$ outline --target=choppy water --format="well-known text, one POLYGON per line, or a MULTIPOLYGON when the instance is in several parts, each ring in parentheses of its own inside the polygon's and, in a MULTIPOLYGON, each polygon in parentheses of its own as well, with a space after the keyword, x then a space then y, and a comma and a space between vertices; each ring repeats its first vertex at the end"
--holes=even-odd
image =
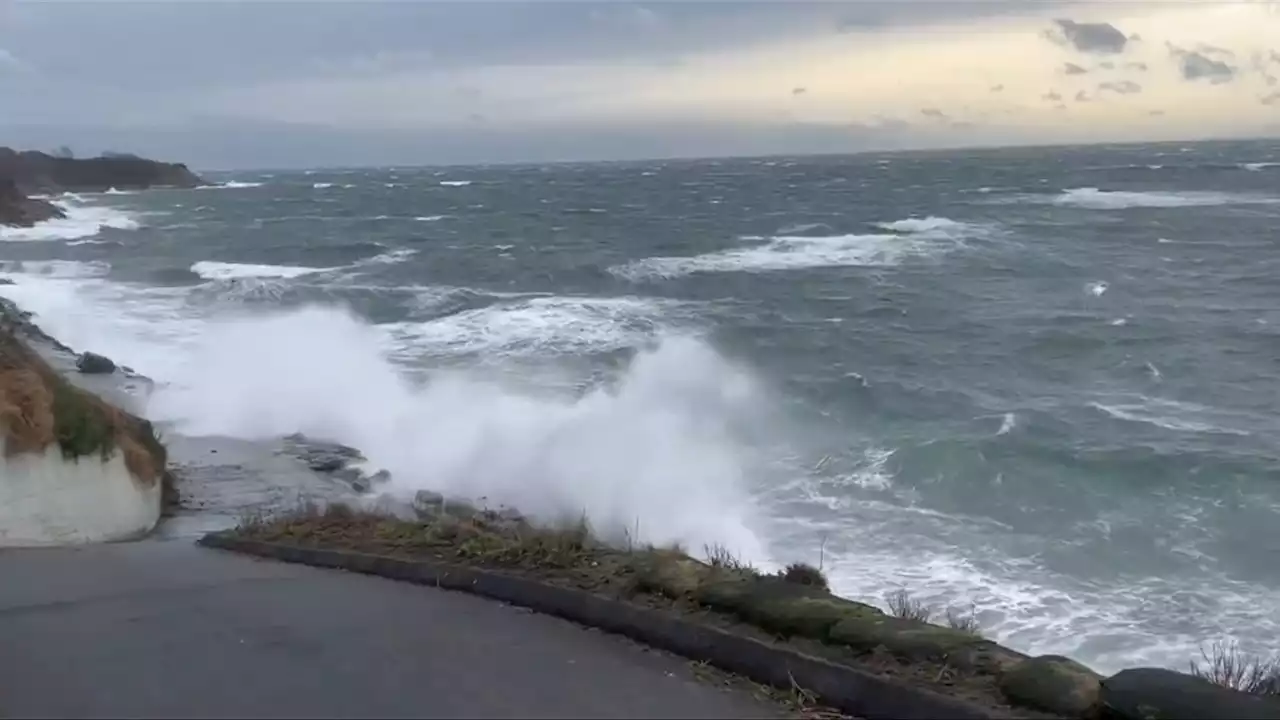
MULTIPOLYGON (((547 514, 587 512, 598 526, 697 547, 719 541, 758 561, 822 560, 840 593, 876 601, 898 586, 939 603, 976 607, 989 634, 1024 651, 1066 653, 1106 670, 1141 662, 1183 667, 1202 641, 1234 636, 1254 651, 1280 646, 1280 450, 1276 448, 1280 328, 1280 144, 1259 142, 614 164, 249 173, 210 177, 221 187, 65 198, 72 219, 32 230, 0 230, 0 259, 14 286, 0 287, 64 342, 110 355, 159 381, 146 412, 189 438, 212 435, 267 442, 296 430, 349 442, 393 473, 395 493, 427 488, 465 493, 547 514)), ((272 472, 259 472, 234 487, 271 482, 272 472)))

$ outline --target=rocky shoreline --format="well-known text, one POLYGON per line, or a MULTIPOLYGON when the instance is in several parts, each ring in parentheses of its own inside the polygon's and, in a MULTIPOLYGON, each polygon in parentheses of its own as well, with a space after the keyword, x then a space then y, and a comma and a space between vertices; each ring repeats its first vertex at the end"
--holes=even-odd
POLYGON ((81 159, 58 157, 35 151, 20 151, 0 146, 0 226, 30 227, 38 223, 65 217, 63 211, 53 203, 32 195, 54 195, 67 192, 105 192, 111 190, 135 190, 161 187, 192 188, 204 184, 202 179, 182 164, 161 162, 129 155, 115 155, 81 159))

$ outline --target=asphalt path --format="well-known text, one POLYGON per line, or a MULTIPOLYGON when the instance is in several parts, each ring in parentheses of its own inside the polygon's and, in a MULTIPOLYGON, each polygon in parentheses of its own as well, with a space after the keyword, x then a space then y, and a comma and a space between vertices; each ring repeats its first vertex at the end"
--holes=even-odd
POLYGON ((53 549, 0 550, 0 717, 87 717, 182 718, 188 717, 653 718, 755 718, 779 716, 780 707, 741 691, 698 680, 687 661, 560 620, 472 596, 371 577, 255 559, 193 546, 188 539, 53 549))

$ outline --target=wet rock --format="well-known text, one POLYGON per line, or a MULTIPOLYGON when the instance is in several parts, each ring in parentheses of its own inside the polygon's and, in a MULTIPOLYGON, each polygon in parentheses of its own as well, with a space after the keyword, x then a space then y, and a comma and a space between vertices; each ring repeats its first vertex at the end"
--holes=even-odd
POLYGON ((41 222, 65 217, 63 211, 51 203, 43 200, 28 198, 13 180, 0 175, 0 226, 29 227, 41 222))
POLYGON ((421 516, 430 516, 440 514, 443 510, 445 503, 445 499, 442 494, 426 490, 419 490, 415 495, 413 499, 412 504, 414 511, 421 516))
POLYGON ((14 280, 7 278, 0 278, 0 286, 10 286, 15 284, 14 280))
POLYGON ((1000 677, 999 686, 1004 695, 1016 705, 1033 708, 1069 717, 1091 717, 1096 711, 1101 689, 1101 677, 1085 666, 1062 656, 1047 655, 1028 659, 1010 668, 1000 677))
POLYGON ((364 469, 352 465, 368 460, 358 449, 335 442, 313 439, 301 433, 295 433, 284 438, 284 447, 282 452, 292 455, 305 464, 312 471, 333 477, 348 484, 358 493, 369 492, 376 485, 389 481, 390 473, 383 469, 369 475, 364 469))
POLYGON ((1134 668, 1122 671, 1103 681, 1101 691, 1102 717, 1114 720, 1280 720, 1280 698, 1256 696, 1220 686, 1203 679, 1163 668, 1134 668))
POLYGON ((88 374, 108 374, 113 373, 116 369, 115 363, 110 359, 104 356, 87 351, 80 354, 76 362, 76 367, 81 373, 88 374))

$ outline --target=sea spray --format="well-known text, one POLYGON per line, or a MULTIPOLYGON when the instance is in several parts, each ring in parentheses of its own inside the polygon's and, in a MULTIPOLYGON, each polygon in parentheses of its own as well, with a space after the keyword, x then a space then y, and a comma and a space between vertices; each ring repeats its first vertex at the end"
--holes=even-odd
POLYGON ((722 544, 745 558, 767 562, 766 549, 753 530, 755 514, 746 485, 755 463, 741 429, 741 418, 755 415, 760 396, 750 375, 721 358, 708 344, 686 337, 667 337, 654 350, 641 352, 611 387, 593 389, 578 397, 553 397, 455 371, 435 374, 425 385, 412 383, 380 353, 380 332, 338 308, 308 307, 299 311, 213 322, 191 354, 182 374, 152 396, 149 411, 153 418, 174 421, 181 432, 266 440, 299 431, 352 444, 393 475, 389 492, 407 495, 424 488, 509 505, 548 519, 584 514, 604 535, 639 534, 638 540, 660 544, 678 542, 697 552, 703 545, 722 544))

